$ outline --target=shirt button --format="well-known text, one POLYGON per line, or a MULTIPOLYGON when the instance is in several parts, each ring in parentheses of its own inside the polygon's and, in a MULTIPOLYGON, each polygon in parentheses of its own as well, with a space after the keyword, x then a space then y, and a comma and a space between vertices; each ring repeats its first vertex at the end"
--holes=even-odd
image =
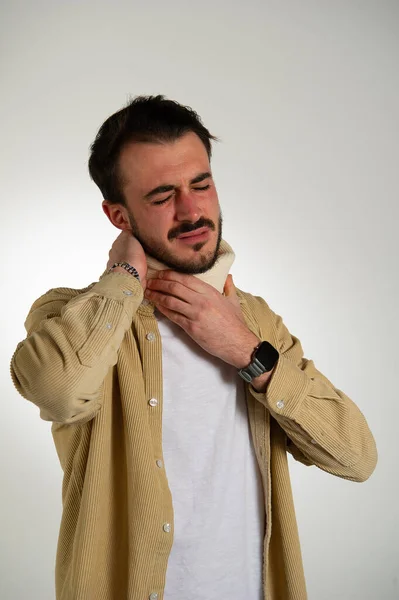
POLYGON ((111 329, 112 328, 112 324, 111 323, 107 323, 106 326, 107 329, 111 329))
POLYGON ((317 445, 317 444, 316 440, 312 439, 311 442, 313 445, 317 445))
POLYGON ((149 600, 158 600, 158 593, 151 593, 149 597, 149 600))
POLYGON ((151 398, 148 403, 149 403, 150 406, 153 407, 157 406, 158 402, 158 400, 154 398, 151 398))
POLYGON ((155 334, 153 332, 149 332, 146 336, 146 339, 149 341, 154 341, 155 339, 155 334))
POLYGON ((124 290, 123 292, 124 294, 129 296, 132 295, 132 291, 128 290, 124 290))
POLYGON ((164 532, 165 532, 169 533, 171 530, 171 525, 169 523, 165 523, 163 526, 163 528, 164 532))
POLYGON ((283 409, 284 407, 284 403, 281 399, 280 401, 278 401, 276 405, 278 409, 283 409))
POLYGON ((144 298, 142 302, 143 305, 147 306, 149 304, 149 300, 145 298, 144 298))
POLYGON ((156 465, 160 468, 164 467, 163 466, 163 464, 162 460, 158 460, 160 459, 156 460, 156 465))

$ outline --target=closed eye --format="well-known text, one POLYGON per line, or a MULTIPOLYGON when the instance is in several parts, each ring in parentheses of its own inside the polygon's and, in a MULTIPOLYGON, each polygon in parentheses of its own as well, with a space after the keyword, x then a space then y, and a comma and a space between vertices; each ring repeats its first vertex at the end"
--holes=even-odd
MULTIPOLYGON (((173 195, 172 193, 171 195, 164 199, 164 200, 158 201, 151 203, 154 205, 161 205, 167 202, 173 195)), ((208 184, 205 186, 192 188, 196 191, 204 191, 210 188, 210 184, 208 184)))

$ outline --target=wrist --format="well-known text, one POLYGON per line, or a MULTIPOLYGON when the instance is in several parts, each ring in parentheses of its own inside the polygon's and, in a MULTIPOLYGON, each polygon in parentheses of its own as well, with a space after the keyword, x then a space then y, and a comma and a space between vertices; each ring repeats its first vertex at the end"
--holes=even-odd
POLYGON ((265 393, 267 388, 268 383, 273 373, 275 367, 270 371, 265 373, 258 377, 253 379, 250 384, 254 389, 256 392, 261 393, 265 393))
POLYGON ((251 363, 252 355, 255 349, 261 341, 256 335, 249 331, 248 330, 248 334, 244 340, 239 346, 239 354, 232 363, 237 369, 241 369, 247 367, 251 363))
POLYGON ((128 273, 123 267, 118 267, 120 266, 112 268, 110 272, 112 273, 116 272, 125 274, 129 274, 128 273))
POLYGON ((109 268, 109 272, 113 272, 117 269, 122 269, 122 271, 118 271, 118 272, 122 272, 124 271, 129 273, 136 278, 137 278, 141 284, 141 280, 140 275, 136 268, 129 263, 125 261, 118 261, 120 262, 116 262, 109 268))
POLYGON ((257 359, 262 367, 267 369, 266 365, 270 365, 269 369, 257 377, 253 377, 250 383, 254 390, 260 393, 266 392, 268 383, 275 369, 276 363, 276 353, 278 355, 277 351, 266 341, 262 342, 256 335, 250 332, 247 338, 240 346, 242 349, 240 363, 236 365, 238 369, 244 369, 252 363, 255 349, 260 348, 256 356, 257 359), (262 346, 266 344, 266 348, 263 351, 273 350, 273 354, 270 358, 268 355, 264 356, 265 362, 258 356, 260 351, 262 351, 262 346))

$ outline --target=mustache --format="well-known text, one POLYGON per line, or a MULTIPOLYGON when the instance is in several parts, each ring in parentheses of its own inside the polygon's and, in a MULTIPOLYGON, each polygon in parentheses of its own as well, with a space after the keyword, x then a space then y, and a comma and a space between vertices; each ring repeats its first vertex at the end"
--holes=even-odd
POLYGON ((182 234, 189 233, 203 227, 207 227, 212 230, 214 230, 215 226, 213 222, 207 219, 202 218, 196 222, 198 223, 192 224, 183 224, 177 229, 173 230, 169 232, 168 237, 169 241, 173 239, 182 234))

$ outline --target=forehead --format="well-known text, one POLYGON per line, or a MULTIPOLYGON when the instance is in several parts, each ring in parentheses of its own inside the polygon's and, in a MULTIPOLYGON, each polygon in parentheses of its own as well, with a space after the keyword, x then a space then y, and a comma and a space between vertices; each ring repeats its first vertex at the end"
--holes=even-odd
POLYGON ((122 177, 125 192, 133 191, 144 194, 158 185, 167 184, 175 185, 194 178, 198 173, 210 170, 209 160, 206 149, 203 143, 195 133, 190 132, 173 142, 167 143, 129 143, 122 149, 119 161, 119 170, 122 177))

